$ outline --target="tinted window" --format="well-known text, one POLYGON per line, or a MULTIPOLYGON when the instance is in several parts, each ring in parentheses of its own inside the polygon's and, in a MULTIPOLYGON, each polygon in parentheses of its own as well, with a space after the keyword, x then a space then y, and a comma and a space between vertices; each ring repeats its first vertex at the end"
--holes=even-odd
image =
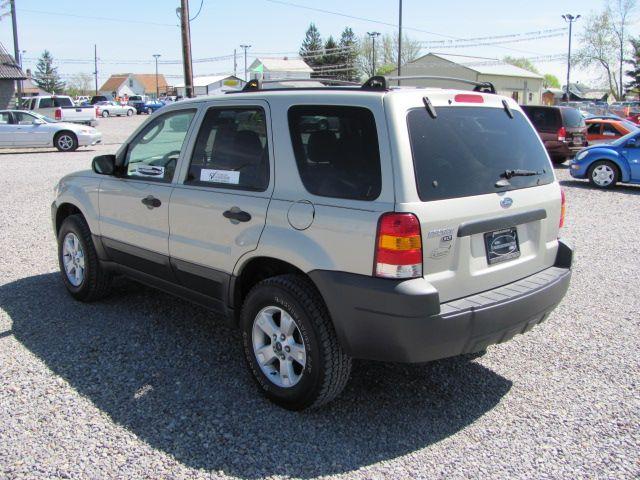
POLYGON ((588 134, 597 135, 601 134, 600 133, 601 128, 601 124, 599 123, 590 123, 588 126, 588 134))
POLYGON ((584 119, 578 110, 571 108, 562 108, 562 114, 564 121, 564 126, 569 128, 573 128, 584 127, 585 125, 584 119))
POLYGON ((51 98, 41 98, 39 104, 39 108, 51 108, 54 106, 53 99, 51 98))
POLYGON ((227 109, 215 108, 208 110, 199 131, 193 153, 186 183, 220 187, 235 188, 263 191, 267 188, 269 181, 268 149, 265 112, 259 107, 227 109))
POLYGON ((561 120, 558 109, 554 108, 536 107, 532 107, 524 106, 523 109, 537 130, 542 131, 557 131, 561 126, 561 120))
POLYGON ((289 121, 293 147, 300 176, 305 187, 310 193, 320 196, 362 200, 373 200, 379 196, 381 189, 381 174, 378 141, 374 117, 368 109, 357 107, 329 106, 296 106, 289 109, 289 121))
POLYGON ((620 132, 618 131, 614 125, 608 123, 604 123, 603 126, 602 135, 610 137, 614 136, 616 137, 621 136, 620 132))
POLYGON ((418 191, 421 200, 426 201, 485 194, 546 184, 553 181, 552 169, 544 149, 538 137, 520 112, 513 110, 514 118, 510 118, 503 109, 476 107, 448 107, 437 109, 437 118, 432 118, 424 108, 411 110, 408 115, 408 125, 418 191), (511 178, 507 187, 496 187, 496 183, 506 170, 524 169, 538 171, 541 175, 511 178))
POLYGON ((190 124, 196 110, 181 110, 163 115, 150 122, 136 137, 129 145, 125 161, 127 176, 134 178, 170 182, 173 177, 181 150, 190 124))
POLYGON ((57 107, 64 107, 73 106, 73 103, 70 98, 62 97, 58 97, 53 99, 54 106, 57 107))

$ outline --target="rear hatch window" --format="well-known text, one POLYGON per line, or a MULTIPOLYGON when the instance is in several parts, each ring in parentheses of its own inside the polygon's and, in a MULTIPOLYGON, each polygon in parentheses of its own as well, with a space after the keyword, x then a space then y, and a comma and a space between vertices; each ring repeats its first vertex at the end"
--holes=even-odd
POLYGON ((571 108, 565 108, 561 110, 564 122, 564 126, 568 128, 580 128, 585 126, 585 122, 583 117, 579 111, 575 109, 571 108))
POLYGON ((556 132, 561 126, 561 117, 557 108, 541 107, 534 107, 524 106, 522 108, 533 124, 538 131, 548 132, 549 131, 556 132))
POLYGON ((422 201, 429 201, 479 195, 532 187, 551 183, 554 178, 545 150, 538 137, 521 112, 513 110, 513 120, 502 108, 472 107, 437 107, 437 118, 432 118, 424 107, 408 111, 408 126, 418 192, 422 201), (514 176, 505 182, 506 170, 524 170, 536 173, 529 176, 514 176), (501 180, 503 185, 496 184, 501 180))

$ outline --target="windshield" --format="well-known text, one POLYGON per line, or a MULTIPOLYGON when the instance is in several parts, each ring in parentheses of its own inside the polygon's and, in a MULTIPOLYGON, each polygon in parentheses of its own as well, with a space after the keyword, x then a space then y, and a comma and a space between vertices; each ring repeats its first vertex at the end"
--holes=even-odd
POLYGON ((551 183, 554 177, 547 155, 535 131, 519 111, 513 111, 513 119, 501 108, 471 107, 438 107, 436 119, 430 116, 425 108, 417 108, 410 111, 407 118, 418 192, 421 200, 426 201, 485 194, 551 183), (497 187, 496 182, 503 178, 505 170, 532 170, 536 175, 511 177, 506 184, 497 187))

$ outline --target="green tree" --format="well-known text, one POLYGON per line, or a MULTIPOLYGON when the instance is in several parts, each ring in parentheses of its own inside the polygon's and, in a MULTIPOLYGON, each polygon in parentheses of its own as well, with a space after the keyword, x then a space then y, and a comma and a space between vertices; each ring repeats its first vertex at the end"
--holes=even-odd
POLYGON ((505 56, 503 59, 504 62, 518 67, 524 69, 533 73, 539 74, 538 70, 532 62, 528 59, 524 57, 517 57, 519 58, 509 56, 505 56))
POLYGON ((40 57, 37 63, 35 72, 33 76, 34 81, 38 87, 48 92, 53 93, 64 91, 65 85, 57 71, 57 67, 53 67, 53 58, 49 51, 45 50, 40 57))
MULTIPOLYGON (((299 52, 300 57, 312 68, 317 68, 322 63, 323 51, 323 44, 321 36, 317 28, 312 22, 307 30, 299 52)), ((312 74, 312 77, 318 75, 312 74)))
POLYGON ((357 66, 358 48, 358 41, 353 31, 350 27, 345 27, 341 35, 339 43, 340 51, 340 59, 339 63, 345 65, 345 70, 338 73, 337 77, 344 80, 351 81, 357 81, 359 78, 357 66))
POLYGON ((640 38, 635 39, 631 38, 630 41, 633 50, 632 52, 631 59, 626 62, 631 65, 631 70, 627 70, 625 73, 633 79, 625 85, 628 91, 636 93, 640 92, 640 38))
POLYGON ((545 74, 544 77, 543 84, 545 88, 558 88, 558 90, 561 86, 559 79, 555 76, 551 74, 545 74))
POLYGON ((338 78, 339 71, 344 67, 340 64, 341 58, 340 53, 338 49, 338 45, 333 38, 333 36, 329 36, 324 46, 324 53, 321 59, 320 69, 321 77, 330 78, 338 78))

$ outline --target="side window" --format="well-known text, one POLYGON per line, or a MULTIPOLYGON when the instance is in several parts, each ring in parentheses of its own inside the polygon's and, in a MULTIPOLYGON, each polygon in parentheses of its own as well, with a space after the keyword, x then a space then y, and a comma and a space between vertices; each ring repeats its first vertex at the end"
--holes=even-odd
POLYGON ((204 118, 197 137, 186 181, 185 183, 190 184, 263 191, 269 186, 269 167, 265 112, 261 107, 213 108, 208 110, 204 118))
POLYGON ((588 134, 595 135, 599 135, 600 133, 601 124, 599 123, 590 123, 588 127, 588 134))
POLYGON ((41 100, 40 98, 39 108, 51 108, 54 106, 52 98, 42 98, 41 100))
POLYGON ((294 106, 289 109, 288 115, 291 137, 299 174, 306 189, 314 195, 337 198, 363 200, 375 200, 381 192, 381 173, 378 140, 374 116, 370 110, 360 107, 330 106, 294 106))
POLYGON ((605 136, 612 137, 616 137, 621 136, 621 135, 616 128, 612 125, 608 123, 604 124, 603 125, 603 130, 602 134, 605 136))
POLYGON ((27 125, 31 125, 36 118, 32 115, 28 114, 24 112, 14 112, 14 116, 16 124, 27 125))
POLYGON ((0 112, 0 124, 4 125, 6 124, 10 124, 11 122, 11 117, 9 112, 0 112))
POLYGON ((150 122, 135 138, 128 146, 125 162, 127 176, 131 178, 146 179, 168 182, 172 180, 188 129, 195 114, 195 110, 180 110, 163 115, 150 122))

